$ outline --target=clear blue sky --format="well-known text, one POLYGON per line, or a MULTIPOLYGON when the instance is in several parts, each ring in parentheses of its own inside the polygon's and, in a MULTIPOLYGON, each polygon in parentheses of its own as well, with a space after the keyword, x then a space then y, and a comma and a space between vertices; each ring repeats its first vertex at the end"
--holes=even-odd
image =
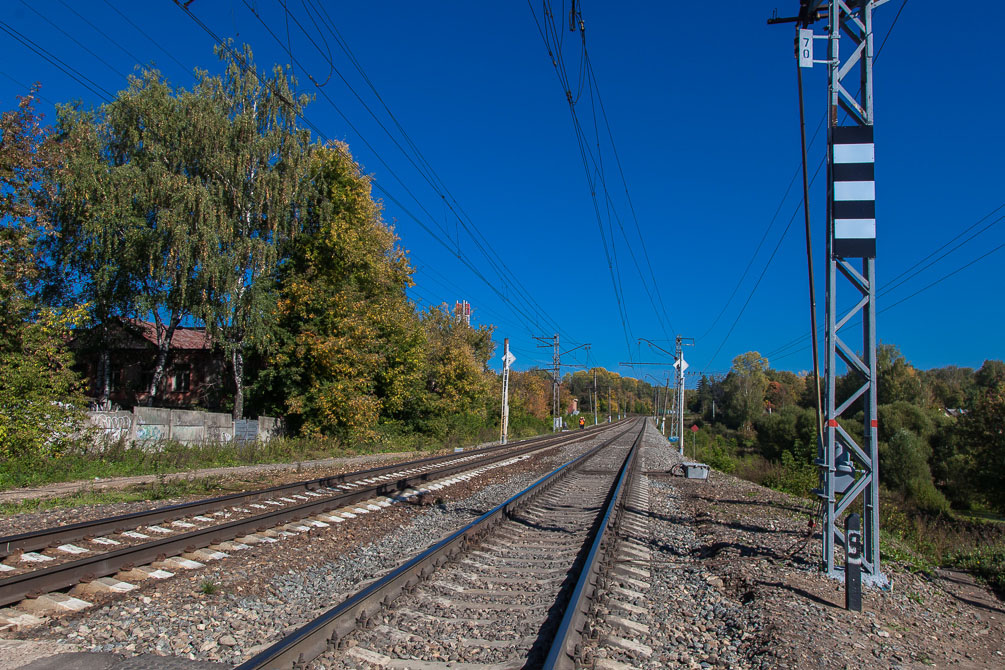
MULTIPOLYGON (((797 0, 762 3, 581 2, 589 55, 635 212, 631 212, 602 116, 595 127, 588 86, 576 102, 582 129, 601 162, 612 201, 598 200, 609 250, 616 255, 628 324, 623 326, 580 151, 563 91, 536 25, 541 3, 509 2, 307 2, 327 9, 315 29, 303 0, 285 0, 295 19, 284 20, 283 0, 193 0, 189 10, 215 34, 251 44, 260 67, 286 61, 287 28, 302 92, 317 94, 306 115, 329 138, 343 139, 383 190, 385 211, 417 269, 413 297, 420 305, 468 299, 474 307, 474 323, 494 323, 498 342, 509 336, 519 369, 550 362, 550 350, 536 348, 532 335, 551 336, 559 327, 564 349, 590 342, 589 361, 631 376, 662 375, 665 368, 619 368, 619 362, 667 360, 635 342, 643 336, 670 350, 675 332, 698 340, 686 353, 692 371, 725 371, 738 353, 757 349, 776 367, 798 371, 812 367, 808 347, 781 348, 808 331, 806 267, 798 180, 782 200, 799 164, 798 121, 791 27, 764 24, 774 6, 782 16, 797 11, 797 0), (407 143, 326 26, 335 28, 442 185, 434 190, 339 78, 344 77, 404 147, 407 143), (740 318, 736 319, 790 219, 792 225, 740 318), (496 256, 488 260, 458 218, 458 214, 496 256), (728 300, 752 256, 752 267, 727 306, 728 300), (255 7, 279 43, 248 8, 255 7), (519 277, 519 287, 499 272, 519 277)), ((1005 220, 885 295, 897 276, 1005 202, 1005 79, 997 51, 1005 10, 999 3, 981 4, 980 13, 910 0, 889 36, 875 67, 878 259, 880 311, 1005 242, 1005 220)), ((193 67, 216 69, 212 38, 171 0, 9 1, 0 20, 92 80, 93 92, 1 30, 0 92, 5 109, 35 80, 48 101, 102 102, 100 90, 119 91, 136 63, 155 63, 175 85, 191 86, 193 67)), ((978 366, 987 358, 1005 358, 1005 302, 1000 294, 1004 248, 879 316, 880 341, 896 344, 917 367, 978 366)), ((806 74, 808 132, 812 134, 823 116, 827 73, 819 66, 806 74)), ((553 4, 570 78, 580 81, 579 35, 568 32, 568 7, 553 4)), ((823 304, 823 172, 812 187, 820 318, 823 304)), ((877 46, 886 37, 903 0, 892 0, 875 12, 877 46)), ((823 131, 810 148, 811 172, 824 157, 823 131)), ((566 360, 588 362, 581 349, 566 360)), ((970 234, 1005 214, 1004 208, 970 234)))

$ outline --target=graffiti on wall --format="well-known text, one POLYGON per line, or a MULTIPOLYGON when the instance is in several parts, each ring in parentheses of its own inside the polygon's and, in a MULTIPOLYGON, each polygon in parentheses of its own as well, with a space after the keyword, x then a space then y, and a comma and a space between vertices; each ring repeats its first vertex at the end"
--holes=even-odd
POLYGON ((128 438, 132 424, 132 416, 129 414, 107 413, 94 413, 90 415, 90 421, 97 428, 100 435, 106 441, 113 442, 128 438))

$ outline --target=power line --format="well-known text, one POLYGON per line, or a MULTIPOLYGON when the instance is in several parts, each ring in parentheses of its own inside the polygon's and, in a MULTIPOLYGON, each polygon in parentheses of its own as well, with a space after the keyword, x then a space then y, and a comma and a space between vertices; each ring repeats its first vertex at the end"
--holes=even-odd
MULTIPOLYGON (((433 231, 408 207, 375 180, 371 180, 372 186, 382 194, 446 249, 452 253, 453 251, 448 243, 433 231)), ((467 259, 458 255, 459 261, 484 283, 506 304, 529 323, 537 323, 536 319, 529 315, 505 295, 491 282, 467 259)), ((237 64, 245 71, 251 70, 242 55, 232 48, 228 42, 217 35, 213 30, 179 2, 175 0, 176 5, 223 48, 233 55, 237 64)), ((302 111, 297 112, 299 117, 317 136, 330 143, 330 139, 317 125, 310 121, 302 111)), ((321 89, 321 94, 354 131, 359 133, 327 94, 321 89)), ((275 39, 277 36, 268 27, 261 18, 257 17, 275 39)), ((285 100, 280 93, 276 93, 287 105, 292 106, 292 101, 285 100)), ((387 167, 380 155, 367 145, 382 163, 387 167)), ((388 166, 388 171, 401 183, 395 172, 388 166)), ((419 203, 420 208, 431 218, 429 212, 419 203)), ((402 187, 415 199, 403 182, 402 187)), ((334 145, 338 151, 343 151, 338 145, 334 145)), ((367 144, 366 139, 361 137, 361 141, 367 144)), ((282 41, 278 40, 281 46, 282 41)))
MULTIPOLYGON (((723 340, 720 344, 715 353, 709 360, 709 366, 722 348, 729 336, 732 332, 760 284, 761 280, 774 258, 782 241, 786 235, 798 211, 798 209, 794 213, 780 239, 774 250, 768 260, 758 279, 744 304, 723 340)), ((887 31, 873 59, 874 65, 883 48, 890 36, 899 18, 901 13, 906 5, 907 0, 903 0, 901 7, 887 31)), ((791 180, 779 205, 779 209, 780 209, 791 189, 793 183, 795 179, 795 174, 792 180, 791 180)), ((746 274, 750 264, 756 256, 760 248, 760 244, 752 257, 747 269, 746 268, 737 286, 737 288, 742 281, 746 274)), ((814 181, 820 170, 825 163, 826 157, 824 157, 819 164, 810 183, 814 181)), ((812 145, 822 125, 824 120, 826 120, 826 113, 814 133, 813 138, 810 143, 812 145)), ((810 203, 802 203, 802 206, 808 207, 810 203)), ((768 231, 774 222, 774 216, 768 229, 768 231)), ((721 317, 721 313, 716 318, 715 323, 721 317)), ((762 243, 768 232, 766 229, 765 235, 762 239, 762 243)), ((796 175, 798 175, 799 166, 797 167, 796 175)), ((732 300, 732 294, 727 303, 732 300)), ((806 335, 803 338, 810 336, 806 335)))
MULTIPOLYGON (((158 42, 132 21, 128 16, 124 14, 107 0, 103 0, 104 3, 151 43, 164 53, 180 67, 185 73, 190 73, 191 69, 183 64, 158 42)), ((175 4, 178 4, 178 0, 175 0, 175 4)))
MULTIPOLYGON (((581 158, 589 187, 595 215, 613 287, 629 357, 632 355, 631 347, 630 322, 619 269, 615 266, 616 248, 613 237, 609 246, 597 197, 597 184, 590 167, 591 159, 600 177, 600 182, 605 191, 605 206, 611 202, 603 177, 602 165, 590 150, 576 110, 576 104, 582 91, 582 84, 585 73, 584 63, 586 58, 585 31, 581 20, 580 25, 581 51, 580 86, 576 96, 572 95, 568 73, 562 51, 562 32, 555 27, 554 18, 549 2, 545 0, 543 11, 543 25, 529 0, 528 6, 532 14, 539 33, 546 46, 557 76, 565 94, 581 158)), ((596 111, 591 87, 591 105, 594 105, 594 120, 595 134, 599 135, 596 119, 596 111)))
MULTIPOLYGON (((550 322, 554 328, 562 332, 532 297, 516 276, 492 249, 488 242, 466 215, 462 218, 451 203, 447 201, 447 195, 454 204, 456 200, 446 190, 442 181, 435 173, 410 138, 406 140, 424 167, 420 167, 412 157, 401 145, 386 126, 329 58, 329 65, 406 158, 453 212, 503 283, 511 285, 519 298, 545 322, 550 322)), ((436 220, 387 163, 324 91, 318 86, 320 94, 331 104, 336 111, 391 174, 433 222, 446 236, 447 232, 436 220)), ((327 57, 296 17, 284 4, 284 11, 310 40, 322 57, 327 57)), ((282 42, 255 9, 244 0, 245 5, 273 37, 282 48, 282 42)), ((349 52, 347 44, 339 37, 338 42, 345 52, 349 52)), ((403 135, 407 135, 395 118, 395 123, 403 135)), ((358 70, 363 70, 354 57, 352 59, 358 70)), ((286 50, 292 61, 297 62, 292 53, 286 50)), ((317 87, 317 83, 308 72, 308 76, 317 87)), ((453 254, 460 258, 459 252, 453 254)), ((301 64, 301 69, 307 70, 301 64)))
POLYGON ((134 63, 139 64, 141 59, 128 50, 117 40, 113 39, 90 21, 79 13, 71 6, 67 4, 64 0, 57 0, 61 5, 76 16, 103 37, 110 43, 128 56, 133 59, 134 63))
POLYGON ((20 0, 20 3, 26 8, 47 23, 101 63, 115 74, 121 76, 121 72, 70 34, 61 28, 47 17, 38 11, 24 0, 20 0))
POLYGON ((26 47, 47 61, 52 65, 79 83, 96 96, 108 102, 115 98, 113 94, 64 61, 47 50, 43 47, 4 22, 0 20, 0 30, 2 30, 26 47))
MULTIPOLYGON (((1003 243, 960 267, 944 275, 935 281, 907 296, 885 307, 878 312, 881 313, 913 297, 945 280, 1002 248, 1005 244, 1003 243)), ((803 334, 791 340, 777 348, 765 354, 767 358, 783 358, 805 350, 807 346, 793 351, 785 352, 793 347, 798 345, 808 339, 809 335, 803 334)), ((895 286, 884 286, 877 294, 881 296, 886 294, 903 284, 905 282, 900 282, 895 286)), ((946 257, 948 253, 942 256, 925 268, 946 257)), ((1002 216, 992 224, 1005 220, 1005 216, 1002 216)), ((992 214, 1005 206, 1004 203, 991 213, 992 214)), ((929 258, 939 250, 925 257, 925 259, 929 258)), ((859 321, 855 321, 847 325, 855 325, 859 321)), ((966 229, 971 230, 977 223, 966 229)), ((985 220, 990 214, 982 218, 981 221, 985 220)), ((941 249, 948 245, 948 243, 938 248, 941 249)), ((919 263, 915 263, 912 267, 916 267, 919 263)), ((990 225, 981 231, 982 232, 991 226, 990 225)), ((917 275, 916 273, 910 277, 912 278, 917 275)), ((897 276, 903 276, 904 272, 897 276)), ((959 246, 953 250, 959 249, 959 246)))

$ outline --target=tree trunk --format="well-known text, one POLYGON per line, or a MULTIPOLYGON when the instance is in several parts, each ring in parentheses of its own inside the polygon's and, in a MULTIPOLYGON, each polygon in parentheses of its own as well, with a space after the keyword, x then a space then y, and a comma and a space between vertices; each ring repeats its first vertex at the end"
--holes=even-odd
POLYGON ((243 404, 244 400, 243 393, 243 370, 244 364, 243 357, 243 353, 240 347, 235 347, 232 354, 232 364, 235 387, 235 391, 233 413, 233 419, 236 421, 243 418, 243 404))
POLYGON ((163 379, 170 350, 170 346, 174 331, 180 322, 180 318, 171 318, 168 326, 163 333, 159 321, 155 327, 157 332, 157 344, 158 352, 154 371, 150 386, 148 390, 148 396, 144 404, 148 407, 152 406, 157 396, 158 390, 163 379))
POLYGON ((103 341, 99 355, 98 371, 98 393, 97 404, 99 410, 109 410, 110 380, 110 357, 107 344, 103 341))

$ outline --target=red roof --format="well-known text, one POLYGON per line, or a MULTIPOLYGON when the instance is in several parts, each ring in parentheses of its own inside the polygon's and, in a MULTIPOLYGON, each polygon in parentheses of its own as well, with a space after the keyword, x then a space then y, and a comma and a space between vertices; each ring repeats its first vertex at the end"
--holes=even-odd
MULTIPOLYGON (((205 328, 185 327, 180 326, 175 329, 171 339, 171 348, 177 350, 207 350, 213 347, 205 328)), ((157 345, 156 324, 150 322, 133 320, 132 325, 139 327, 141 336, 152 344, 157 345)))
MULTIPOLYGON (((113 349, 127 349, 134 350, 143 349, 149 346, 157 347, 156 325, 150 322, 133 319, 121 319, 119 328, 112 327, 109 333, 110 337, 108 343, 113 349)), ((212 350, 212 341, 206 332, 205 328, 185 327, 177 327, 173 334, 171 342, 171 350, 212 350)))

